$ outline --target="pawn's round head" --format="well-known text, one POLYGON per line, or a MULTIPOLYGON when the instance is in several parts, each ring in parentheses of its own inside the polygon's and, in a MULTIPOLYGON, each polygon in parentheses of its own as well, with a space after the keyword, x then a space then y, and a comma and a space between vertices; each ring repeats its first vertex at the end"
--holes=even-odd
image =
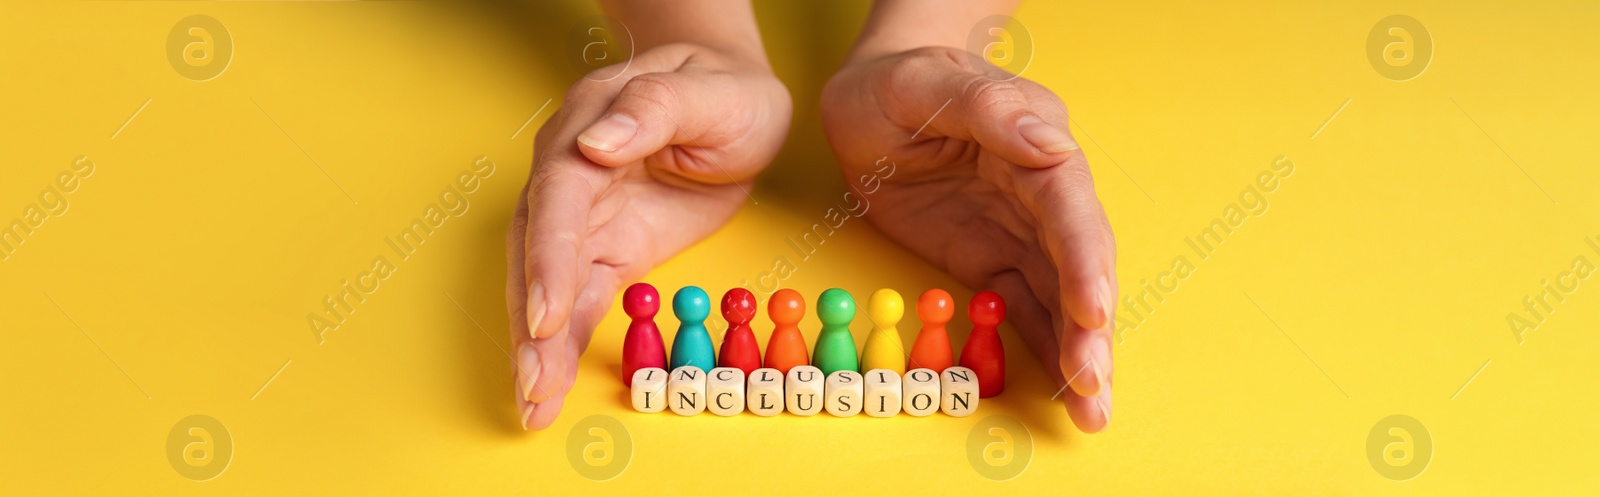
POLYGON ((704 321, 708 316, 710 311, 709 296, 704 290, 696 286, 686 286, 674 294, 673 305, 673 313, 681 321, 691 322, 704 321))
POLYGON ((954 314, 953 299, 949 293, 942 289, 934 288, 926 291, 920 296, 917 305, 917 314, 920 320, 926 324, 943 325, 951 320, 954 314))
POLYGON ((756 304, 754 294, 743 288, 736 287, 725 293, 721 303, 721 311, 725 320, 732 324, 747 324, 753 319, 756 313, 756 304))
POLYGON ((626 289, 623 295, 623 310, 630 318, 652 318, 658 313, 660 305, 658 290, 648 283, 640 282, 632 285, 626 289))
POLYGON ((803 298, 799 292, 785 287, 772 294, 768 301, 768 311, 769 317, 774 323, 783 324, 796 324, 803 318, 806 310, 803 298))
POLYGON ((849 324, 854 318, 856 311, 856 304, 850 294, 844 290, 836 288, 831 288, 823 292, 819 297, 817 307, 818 318, 825 325, 843 326, 849 324))
POLYGON ((904 310, 904 302, 899 293, 891 289, 884 288, 876 291, 870 296, 869 301, 868 317, 880 328, 893 328, 903 318, 904 310))
POLYGON ((1004 319, 1006 311, 1005 304, 1000 295, 991 291, 984 291, 974 295, 969 306, 969 316, 974 325, 991 326, 998 326, 1004 319))

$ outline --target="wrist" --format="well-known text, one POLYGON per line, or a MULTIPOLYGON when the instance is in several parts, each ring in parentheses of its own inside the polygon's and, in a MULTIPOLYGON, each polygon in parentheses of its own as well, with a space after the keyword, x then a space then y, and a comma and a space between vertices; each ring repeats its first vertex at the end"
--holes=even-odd
POLYGON ((603 0, 602 5, 614 21, 625 27, 632 38, 636 53, 669 45, 680 44, 696 46, 724 56, 741 65, 770 72, 770 64, 767 59, 751 6, 748 2, 733 2, 686 0, 679 2, 659 2, 648 0, 603 0))
POLYGON ((982 19, 994 15, 1008 15, 1014 11, 1017 0, 878 0, 874 5, 867 22, 845 62, 847 66, 924 47, 943 47, 964 50, 971 31, 982 19))

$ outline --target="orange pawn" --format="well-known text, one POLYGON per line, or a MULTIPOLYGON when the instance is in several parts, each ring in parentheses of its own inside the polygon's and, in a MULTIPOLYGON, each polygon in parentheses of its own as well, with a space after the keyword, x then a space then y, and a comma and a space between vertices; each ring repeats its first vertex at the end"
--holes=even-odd
POLYGON ((810 365, 809 348, 797 324, 805 316, 805 305, 803 297, 795 290, 784 288, 774 293, 768 301, 768 313, 775 326, 768 343, 764 362, 765 367, 776 369, 786 376, 792 367, 810 365))
POLYGON ((910 369, 927 368, 939 373, 954 365, 952 346, 945 326, 952 318, 954 313, 953 300, 949 293, 941 289, 935 288, 926 291, 918 298, 916 313, 923 324, 910 352, 910 369))

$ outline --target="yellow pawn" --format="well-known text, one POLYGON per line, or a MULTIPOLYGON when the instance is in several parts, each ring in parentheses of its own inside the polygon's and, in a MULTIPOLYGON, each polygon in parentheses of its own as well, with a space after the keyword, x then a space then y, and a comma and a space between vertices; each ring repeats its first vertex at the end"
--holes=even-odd
POLYGON ((866 341, 862 355, 861 371, 880 369, 890 370, 902 376, 906 371, 906 352, 896 327, 904 313, 904 302, 900 295, 892 289, 883 288, 870 295, 867 314, 874 325, 866 341))

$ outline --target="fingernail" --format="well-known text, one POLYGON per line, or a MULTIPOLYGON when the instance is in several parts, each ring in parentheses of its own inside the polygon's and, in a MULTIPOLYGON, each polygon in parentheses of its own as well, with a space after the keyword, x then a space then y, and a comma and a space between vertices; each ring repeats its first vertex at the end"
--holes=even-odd
POLYGON ((1101 413, 1104 421, 1100 431, 1103 431, 1108 428, 1111 421, 1111 416, 1109 407, 1104 399, 1096 397, 1095 402, 1101 413))
POLYGON ((528 424, 531 419, 532 412, 535 406, 530 404, 521 409, 520 415, 521 419, 520 422, 524 430, 528 430, 528 424))
POLYGON ((1086 363, 1070 384, 1074 391, 1080 396, 1091 397, 1099 394, 1105 386, 1107 365, 1109 361, 1109 349, 1104 340, 1093 339, 1089 346, 1086 363))
POLYGON ((547 306, 544 297, 544 290, 541 283, 535 282, 530 289, 528 296, 528 301, 526 310, 528 322, 528 330, 531 337, 538 338, 538 330, 546 311, 547 306))
POLYGON ((519 348, 517 365, 518 371, 518 384, 524 399, 531 401, 531 394, 535 387, 535 383, 540 373, 539 355, 531 344, 524 344, 519 348))
POLYGON ((610 114, 589 127, 578 136, 578 141, 588 147, 607 152, 613 152, 619 149, 633 138, 639 127, 637 122, 624 114, 610 114))
POLYGON ((1102 328, 1110 324, 1112 320, 1112 299, 1109 281, 1109 277, 1104 277, 1096 284, 1095 293, 1095 297, 1098 302, 1098 313, 1101 317, 1102 321, 1097 328, 1102 328))
POLYGON ((1049 154, 1061 153, 1078 149, 1078 144, 1065 132, 1031 115, 1023 117, 1017 121, 1018 131, 1024 139, 1044 153, 1049 154))

